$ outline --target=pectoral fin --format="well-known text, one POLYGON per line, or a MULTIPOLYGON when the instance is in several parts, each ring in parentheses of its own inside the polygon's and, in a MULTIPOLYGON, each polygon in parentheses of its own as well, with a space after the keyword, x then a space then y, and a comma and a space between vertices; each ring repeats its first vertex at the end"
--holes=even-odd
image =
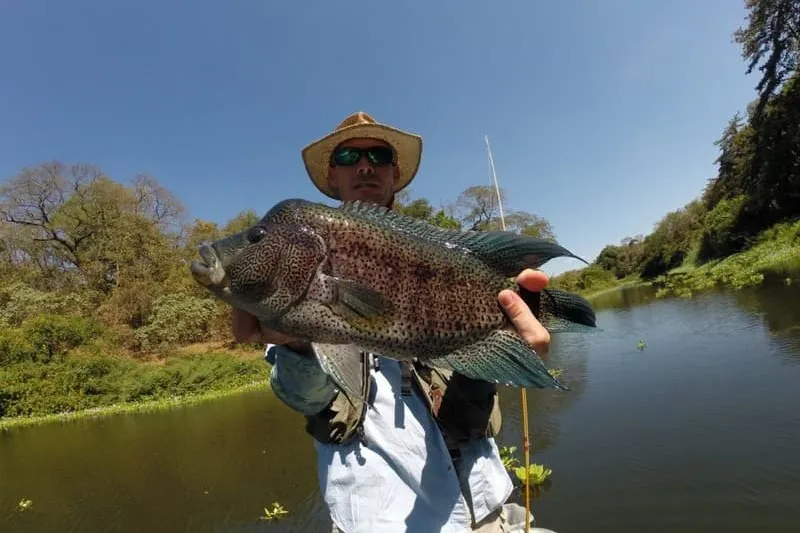
POLYGON ((362 351, 358 346, 350 344, 328 344, 312 343, 313 350, 322 369, 345 395, 352 405, 357 406, 358 402, 369 403, 366 397, 366 379, 368 379, 368 369, 364 368, 362 355, 362 351))
POLYGON ((393 310, 393 304, 385 295, 361 284, 350 280, 323 275, 323 281, 328 287, 328 301, 326 302, 333 311, 353 326, 360 329, 365 326, 379 327, 384 325, 389 320, 389 316, 393 310))

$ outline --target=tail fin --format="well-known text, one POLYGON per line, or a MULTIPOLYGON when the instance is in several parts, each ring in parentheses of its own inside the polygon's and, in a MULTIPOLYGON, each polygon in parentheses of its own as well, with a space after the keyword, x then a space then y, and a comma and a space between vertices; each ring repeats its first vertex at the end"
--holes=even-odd
POLYGON ((532 292, 520 287, 518 288, 520 296, 543 326, 551 332, 565 332, 569 331, 578 332, 597 331, 595 313, 590 303, 580 295, 553 288, 546 288, 539 292, 532 292))

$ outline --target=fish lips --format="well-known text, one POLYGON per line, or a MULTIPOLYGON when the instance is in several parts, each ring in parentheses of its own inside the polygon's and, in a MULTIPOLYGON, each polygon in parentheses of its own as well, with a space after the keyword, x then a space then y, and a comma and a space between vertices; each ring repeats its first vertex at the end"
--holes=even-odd
POLYGON ((226 279, 226 274, 215 248, 212 244, 202 244, 198 251, 202 261, 194 260, 190 263, 190 270, 195 280, 202 285, 208 287, 213 287, 222 285, 226 279))

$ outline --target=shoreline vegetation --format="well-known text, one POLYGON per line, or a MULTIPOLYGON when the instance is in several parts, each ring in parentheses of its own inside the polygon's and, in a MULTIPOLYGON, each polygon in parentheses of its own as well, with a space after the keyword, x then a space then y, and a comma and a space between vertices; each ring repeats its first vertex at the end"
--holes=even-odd
POLYGON ((59 412, 54 414, 36 415, 0 418, 0 431, 21 427, 26 427, 58 422, 67 422, 77 420, 131 413, 146 413, 178 407, 186 407, 200 403, 258 389, 268 389, 268 379, 263 379, 224 389, 214 389, 196 393, 159 399, 112 404, 72 411, 59 412))
POLYGON ((0 400, 6 415, 0 418, 0 431, 19 427, 128 413, 148 412, 190 405, 243 392, 259 389, 269 389, 269 365, 263 360, 263 351, 234 349, 216 343, 187 346, 170 354, 148 360, 135 360, 127 356, 111 356, 95 349, 76 350, 55 362, 25 361, 0 367, 0 400))
POLYGON ((779 223, 761 233, 749 249, 703 263, 697 261, 697 252, 690 253, 681 265, 648 280, 639 275, 630 275, 622 279, 610 276, 608 272, 602 272, 598 275, 596 266, 593 277, 590 271, 574 271, 553 278, 553 285, 580 293, 590 301, 620 289, 647 286, 654 287, 656 299, 671 296, 688 298, 708 290, 720 289, 735 290, 759 285, 768 278, 776 279, 788 285, 800 282, 800 219, 793 222, 779 223))
MULTIPOLYGON (((188 263, 196 257, 198 244, 249 228, 262 216, 251 209, 243 210, 224 224, 187 216, 183 203, 151 176, 140 175, 123 184, 91 164, 48 161, 25 168, 0 183, 0 427, 74 417, 76 413, 120 412, 188 402, 265 382, 269 366, 263 359, 263 345, 237 345, 231 340, 230 307, 213 298, 191 278, 188 263)), ((621 287, 650 284, 659 296, 688 296, 717 287, 738 288, 757 285, 770 275, 792 284, 800 277, 800 104, 800 35, 800 0, 746 0, 747 25, 733 33, 741 47, 747 75, 757 71, 756 98, 721 129, 717 170, 695 200, 661 218, 650 234, 633 236, 604 248, 589 266, 553 277, 550 285, 594 298, 621 287)), ((496 192, 493 186, 476 185, 463 190, 451 204, 434 206, 425 198, 412 199, 405 190, 396 197, 395 210, 441 227, 477 231, 497 230, 502 227, 496 192)), ((533 213, 514 209, 501 188, 506 230, 558 242, 551 222, 533 213)))

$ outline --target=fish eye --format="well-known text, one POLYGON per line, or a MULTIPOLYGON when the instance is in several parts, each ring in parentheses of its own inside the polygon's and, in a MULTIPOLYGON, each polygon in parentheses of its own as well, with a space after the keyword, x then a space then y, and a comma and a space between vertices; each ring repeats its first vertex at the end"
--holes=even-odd
POLYGON ((266 234, 265 228, 257 226, 250 229, 247 234, 247 238, 250 243, 256 243, 263 239, 266 234))

